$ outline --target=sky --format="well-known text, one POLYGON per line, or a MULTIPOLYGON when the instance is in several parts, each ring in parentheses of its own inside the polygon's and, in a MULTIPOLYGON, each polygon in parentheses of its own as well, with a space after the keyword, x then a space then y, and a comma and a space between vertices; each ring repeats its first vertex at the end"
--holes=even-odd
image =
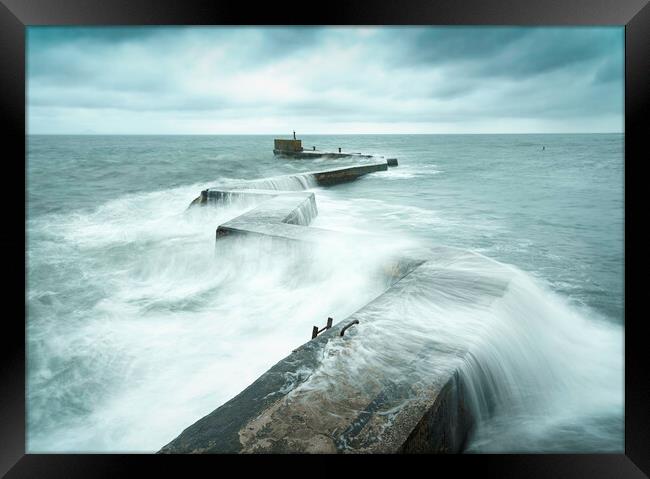
POLYGON ((69 27, 35 26, 27 28, 27 127, 30 134, 288 134, 295 130, 300 134, 523 133, 624 132, 624 27, 255 27, 69 27))

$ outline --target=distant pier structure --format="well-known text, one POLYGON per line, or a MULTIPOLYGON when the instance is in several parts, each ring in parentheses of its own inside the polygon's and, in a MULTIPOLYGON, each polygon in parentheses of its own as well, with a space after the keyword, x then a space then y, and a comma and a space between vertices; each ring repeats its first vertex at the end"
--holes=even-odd
POLYGON ((274 139, 274 146, 273 153, 276 155, 296 159, 304 159, 325 157, 338 158, 356 157, 359 158, 372 158, 372 155, 364 155, 360 153, 343 153, 341 147, 338 147, 338 152, 317 150, 315 146, 312 146, 311 149, 305 150, 302 145, 302 140, 296 138, 296 134, 293 130, 293 139, 274 139))
POLYGON ((295 139, 295 131, 294 134, 294 139, 274 139, 274 154, 284 154, 299 153, 303 152, 302 141, 303 140, 295 139))

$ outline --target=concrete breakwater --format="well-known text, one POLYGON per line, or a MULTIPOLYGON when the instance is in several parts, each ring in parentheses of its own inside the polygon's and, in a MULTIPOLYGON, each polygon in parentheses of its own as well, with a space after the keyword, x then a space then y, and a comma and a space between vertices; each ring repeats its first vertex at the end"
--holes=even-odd
MULTIPOLYGON (((246 182, 229 189, 238 192, 247 189, 249 194, 259 190, 260 194, 266 194, 270 191, 287 190, 291 191, 307 189, 311 186, 328 186, 353 181, 367 174, 380 171, 386 171, 390 167, 398 166, 396 158, 388 161, 377 162, 329 169, 322 171, 307 172, 299 174, 273 178, 268 178, 246 182)), ((223 188, 209 188, 202 191, 199 197, 192 201, 193 205, 199 204, 204 205, 210 202, 219 202, 224 200, 223 188)))
MULTIPOLYGON (((468 314, 487 309, 507 292, 510 279, 510 270, 479 255, 453 248, 438 247, 429 249, 426 256, 401 258, 393 280, 384 293, 323 333, 294 350, 238 395, 186 429, 175 439, 161 449, 160 453, 320 453, 461 452, 473 424, 477 390, 475 384, 467 385, 462 372, 467 365, 476 363, 475 344, 458 338, 438 323, 445 306, 454 307, 460 298, 468 314)), ((217 239, 234 235, 261 235, 301 242, 317 241, 324 236, 333 238, 340 233, 307 227, 317 213, 314 193, 301 191, 287 193, 251 188, 248 183, 242 189, 206 189, 196 203, 206 204, 253 198, 260 206, 217 228, 217 239)), ((378 164, 314 173, 307 182, 304 177, 296 184, 333 184, 387 168, 378 164)))
POLYGON ((318 213, 314 193, 300 191, 312 186, 328 186, 353 181, 370 173, 387 170, 388 165, 387 161, 368 164, 337 168, 288 176, 277 179, 268 179, 249 182, 239 187, 226 189, 212 188, 202 191, 200 196, 191 203, 195 205, 205 205, 236 201, 251 201, 258 204, 253 210, 219 226, 216 232, 217 238, 237 234, 269 236, 286 240, 307 241, 323 241, 329 238, 334 240, 341 234, 335 232, 307 226, 318 213))

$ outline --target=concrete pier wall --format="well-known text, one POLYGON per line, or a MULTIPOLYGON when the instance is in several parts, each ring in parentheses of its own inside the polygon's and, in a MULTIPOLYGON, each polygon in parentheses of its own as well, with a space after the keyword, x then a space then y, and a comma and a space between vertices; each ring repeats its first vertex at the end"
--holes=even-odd
POLYGON ((327 237, 329 231, 312 228, 304 228, 317 216, 317 210, 314 193, 279 193, 265 195, 261 203, 254 209, 218 227, 216 233, 217 238, 233 234, 263 235, 278 237, 291 240, 312 241, 327 237))
POLYGON ((509 271, 489 263, 485 274, 469 275, 465 268, 471 261, 480 266, 488 259, 452 248, 435 248, 430 259, 404 276, 379 297, 317 337, 301 346, 274 366, 238 395, 186 429, 175 439, 161 449, 160 453, 368 453, 423 452, 448 453, 461 451, 474 421, 460 373, 462 366, 472 353, 473 344, 443 340, 443 333, 423 336, 415 334, 425 321, 431 321, 435 332, 435 307, 460 297, 467 298, 466 308, 485 308, 505 294, 509 283, 509 271), (414 297, 424 301, 425 308, 413 308, 414 297), (343 327, 356 319, 357 323, 340 336, 343 327), (430 318, 416 316, 430 314, 430 318))
POLYGON ((212 203, 221 203, 236 199, 247 197, 266 195, 274 195, 281 191, 301 191, 316 186, 331 186, 352 181, 370 173, 388 170, 388 162, 384 161, 344 167, 334 168, 322 171, 316 171, 278 177, 249 181, 227 188, 214 187, 201 191, 200 195, 191 202, 190 206, 205 205, 212 203))
POLYGON ((275 179, 267 179, 244 183, 241 188, 225 189, 212 188, 202 191, 200 196, 191 205, 226 204, 236 201, 249 201, 260 205, 256 208, 218 227, 216 233, 217 238, 232 235, 256 235, 269 236, 289 240, 313 242, 318 241, 335 240, 341 234, 317 228, 300 228, 309 225, 318 212, 314 193, 292 191, 288 192, 268 189, 251 189, 251 187, 268 187, 272 185, 278 185, 283 188, 300 188, 305 189, 311 185, 328 186, 353 181, 369 173, 388 170, 387 162, 380 162, 306 173, 275 179))
POLYGON ((329 186, 341 183, 355 180, 361 176, 371 173, 381 171, 386 171, 389 165, 385 162, 364 165, 360 165, 351 167, 339 168, 321 172, 314 172, 313 175, 316 181, 319 186, 329 186))

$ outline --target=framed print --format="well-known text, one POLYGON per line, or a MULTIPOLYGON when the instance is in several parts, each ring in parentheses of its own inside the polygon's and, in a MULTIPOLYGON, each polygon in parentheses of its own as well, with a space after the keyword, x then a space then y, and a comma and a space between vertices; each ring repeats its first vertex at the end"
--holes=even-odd
POLYGON ((500 477, 648 477, 648 377, 643 368, 642 315, 630 315, 626 260, 634 216, 628 181, 643 157, 648 105, 650 8, 646 1, 496 2, 339 2, 309 10, 297 3, 255 7, 231 2, 130 2, 1 0, 2 95, 6 152, 6 271, 5 302, 12 305, 3 341, 2 470, 9 477, 113 475, 174 466, 190 453, 199 461, 304 461, 306 468, 336 456, 363 456, 363 463, 443 461, 500 477))

